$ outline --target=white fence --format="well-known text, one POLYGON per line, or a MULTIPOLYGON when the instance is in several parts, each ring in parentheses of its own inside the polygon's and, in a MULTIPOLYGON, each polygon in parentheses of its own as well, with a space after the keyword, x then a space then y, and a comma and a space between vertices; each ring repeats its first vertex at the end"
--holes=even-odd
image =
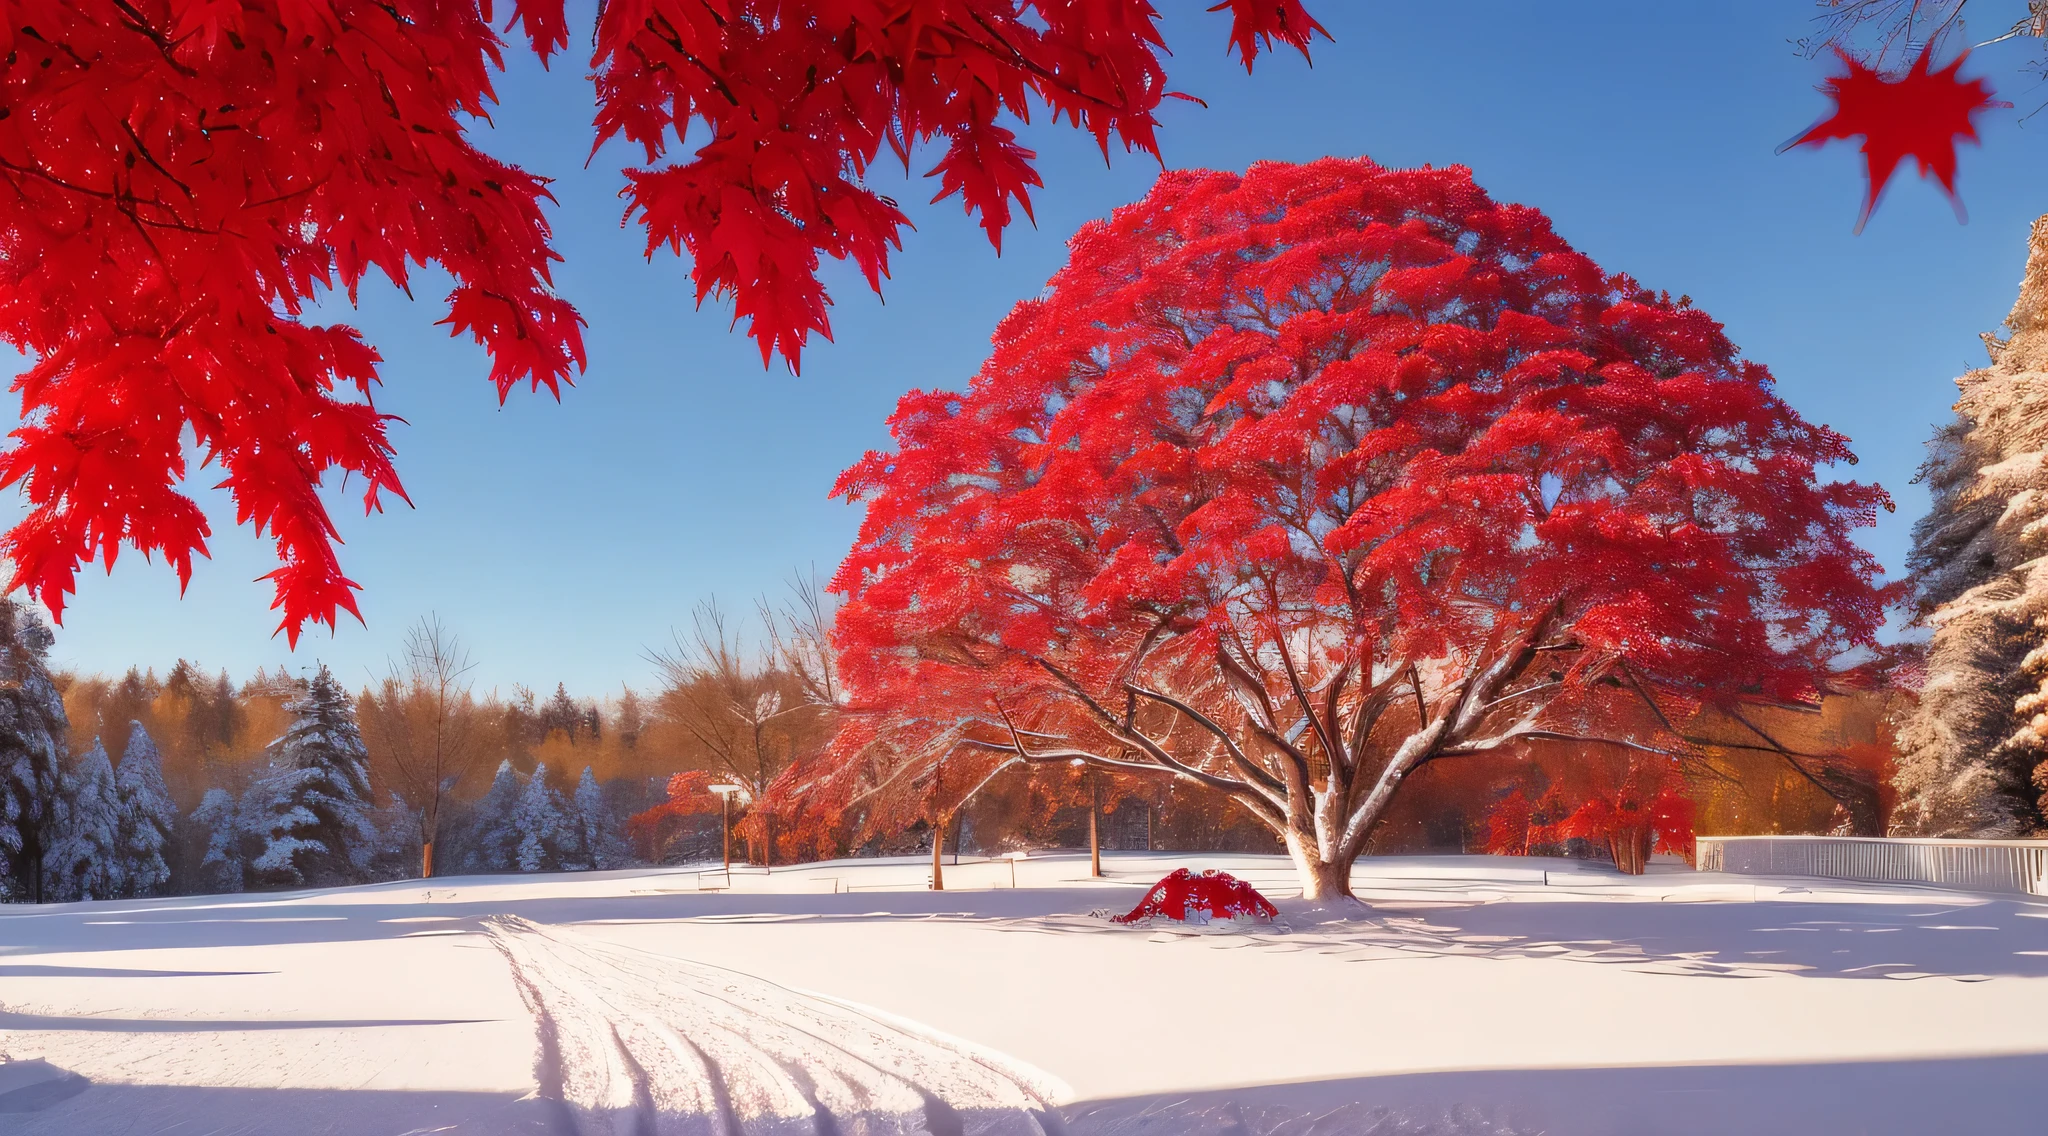
POLYGON ((1696 865, 1699 870, 1762 875, 1808 876, 1878 882, 1917 884, 1964 890, 2048 895, 2048 840, 1913 839, 1786 836, 1697 837, 1696 865))

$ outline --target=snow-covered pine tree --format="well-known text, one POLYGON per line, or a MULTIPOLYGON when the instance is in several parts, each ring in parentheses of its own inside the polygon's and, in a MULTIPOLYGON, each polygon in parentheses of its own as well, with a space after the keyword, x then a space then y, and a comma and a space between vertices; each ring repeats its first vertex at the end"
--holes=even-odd
POLYGON ((576 818, 581 828, 586 865, 594 869, 610 869, 622 866, 626 859, 624 844, 611 815, 604 790, 595 777, 591 767, 585 766, 574 796, 576 818))
POLYGON ((207 791, 190 818, 191 822, 208 833, 206 849, 198 869, 197 890, 207 893, 232 893, 244 890, 246 883, 246 859, 243 848, 246 831, 237 799, 223 788, 212 788, 207 791))
POLYGON ((122 862, 123 896, 135 897, 164 893, 171 879, 167 856, 177 820, 177 811, 164 781, 161 754, 140 721, 132 722, 130 735, 114 778, 119 810, 118 854, 122 862))
POLYGON ((2016 836, 2043 829, 2042 791, 2048 788, 2048 551, 2048 216, 2033 225, 2027 268, 2017 302, 2006 320, 2011 338, 1984 337, 1992 364, 1962 376, 1955 420, 1936 433, 1919 475, 1933 497, 1930 512, 1915 525, 1910 560, 1918 618, 1931 628, 1922 695, 1900 730, 1898 828, 1911 835, 2016 836))
POLYGON ((581 866, 581 828, 566 816, 559 795, 547 784, 545 763, 537 765, 520 796, 513 813, 513 828, 518 837, 516 864, 520 872, 552 871, 581 866))
POLYGON ((369 877, 378 881, 417 878, 421 867, 421 837, 420 810, 410 805, 400 793, 393 791, 388 794, 386 803, 371 814, 371 822, 376 835, 375 849, 369 860, 369 877))
POLYGON ((519 837, 514 818, 522 793, 522 780, 507 758, 498 767, 490 787, 469 811, 462 829, 462 869, 467 872, 484 873, 508 872, 517 869, 519 837))
POLYGON ((59 901, 117 898, 125 888, 120 852, 120 812, 113 767, 103 746, 96 739, 93 745, 63 777, 63 788, 53 815, 51 843, 44 859, 45 899, 59 901))
POLYGON ((26 606, 0 596, 0 901, 41 901, 44 860, 61 784, 68 724, 61 696, 48 674, 46 659, 53 637, 38 615, 26 606))
POLYGON ((365 880, 378 838, 372 821, 367 752, 359 732, 351 699, 322 665, 303 697, 285 707, 297 716, 284 735, 271 745, 271 769, 252 787, 254 809, 244 807, 263 846, 249 865, 258 883, 276 886, 332 886, 365 880))

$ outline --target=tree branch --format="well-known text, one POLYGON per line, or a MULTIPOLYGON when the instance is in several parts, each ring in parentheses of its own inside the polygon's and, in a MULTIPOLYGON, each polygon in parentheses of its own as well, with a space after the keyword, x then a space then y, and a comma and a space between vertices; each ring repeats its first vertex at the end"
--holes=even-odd
POLYGON ((1033 661, 1070 692, 1115 737, 1143 749, 1159 765, 1210 787, 1233 793, 1257 793, 1244 782, 1193 768, 1175 758, 1141 730, 1134 727, 1127 729, 1069 676, 1045 659, 1035 657, 1033 661))
POLYGON ((1249 758, 1225 729, 1206 714, 1180 699, 1165 693, 1148 689, 1127 681, 1124 686, 1128 692, 1166 705, 1192 720, 1220 740, 1232 759, 1251 782, 1273 792, 1284 792, 1284 786, 1281 781, 1249 758))

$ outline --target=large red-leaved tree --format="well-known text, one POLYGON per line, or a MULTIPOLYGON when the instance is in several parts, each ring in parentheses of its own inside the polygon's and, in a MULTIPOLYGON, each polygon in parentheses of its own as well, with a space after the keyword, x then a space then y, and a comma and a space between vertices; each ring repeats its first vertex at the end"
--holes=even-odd
MULTIPOLYGON (((273 536, 281 566, 271 576, 286 635, 357 609, 318 490, 329 471, 360 475, 366 508, 402 491, 372 392, 381 358, 352 328, 303 320, 304 305, 335 287, 351 296, 372 269, 404 288, 410 267, 436 263, 455 279, 445 323, 486 346, 500 399, 521 382, 558 391, 585 362, 580 316, 551 289, 545 179, 483 154, 467 131, 488 113, 502 50, 491 0, 8 0, 0 35, 0 341, 35 359, 16 382, 23 423, 0 458, 0 487, 19 485, 32 511, 0 540, 13 580, 60 615, 80 565, 130 548, 165 558, 184 581, 211 533, 185 493, 189 430, 201 459, 219 465, 241 521, 273 536)), ((1007 122, 1038 110, 1155 157, 1156 112, 1167 91, 1157 13, 1146 0, 607 0, 593 32, 597 142, 621 136, 645 152, 623 191, 650 244, 689 253, 698 298, 730 297, 767 357, 778 350, 794 369, 809 334, 829 334, 819 257, 852 259, 877 289, 907 218, 863 179, 885 147, 907 164, 916 146, 938 142, 939 197, 958 194, 995 242, 1039 178, 1007 122), (677 144, 695 145, 688 161, 661 164, 677 144)), ((1224 0, 1244 66, 1275 41, 1304 51, 1318 27, 1296 0, 1224 0)), ((571 40, 564 0, 513 0, 504 14, 545 60, 571 40)))
POLYGON ((1364 159, 1167 174, 1145 199, 1081 230, 1043 296, 1016 306, 968 389, 906 395, 891 422, 895 445, 844 473, 836 491, 867 506, 863 530, 833 585, 848 597, 836 631, 851 706, 834 755, 849 799, 929 762, 1071 762, 1178 778, 1227 795, 1286 841, 1310 897, 1347 894, 1350 869, 1406 779, 1428 764, 1484 753, 1661 750, 1612 720, 1616 698, 1654 698, 1664 714, 1728 695, 1797 698, 1844 653, 1870 646, 1884 609, 1877 562, 1850 539, 1889 500, 1878 487, 1821 480, 1820 468, 1852 458, 1841 436, 1800 419, 1706 313, 1608 273, 1557 237, 1540 211, 1490 200, 1463 168, 1387 170, 1364 159))

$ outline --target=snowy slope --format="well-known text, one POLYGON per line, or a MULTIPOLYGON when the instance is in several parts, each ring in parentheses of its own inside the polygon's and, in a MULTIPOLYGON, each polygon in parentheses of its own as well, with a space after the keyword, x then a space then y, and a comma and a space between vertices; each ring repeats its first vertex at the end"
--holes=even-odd
POLYGON ((1097 1136, 1349 1133, 1957 1133, 2034 1131, 2048 1055, 2048 906, 2009 898, 1659 870, 1636 880, 1565 862, 1463 857, 1366 861, 1356 879, 1368 908, 1318 911, 1291 897, 1287 865, 1272 857, 1128 854, 1109 857, 1110 879, 1088 880, 1083 856, 949 866, 946 893, 926 892, 924 862, 864 861, 734 873, 665 870, 452 879, 326 891, 0 908, 0 1054, 0 1133, 572 1134, 989 1132, 1097 1136), (1246 935, 1121 929, 1089 912, 1129 907, 1157 877, 1181 865, 1227 867, 1279 899, 1285 926, 1246 935))

